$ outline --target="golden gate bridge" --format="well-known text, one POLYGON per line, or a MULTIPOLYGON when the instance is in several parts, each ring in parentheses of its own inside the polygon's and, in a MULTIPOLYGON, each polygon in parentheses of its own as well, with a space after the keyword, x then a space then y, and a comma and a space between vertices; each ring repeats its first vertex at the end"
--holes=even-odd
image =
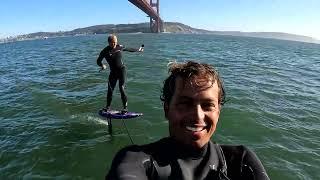
POLYGON ((163 32, 163 22, 160 17, 159 10, 159 0, 149 0, 151 1, 145 0, 127 0, 144 12, 150 17, 150 28, 151 32, 156 33, 163 32))

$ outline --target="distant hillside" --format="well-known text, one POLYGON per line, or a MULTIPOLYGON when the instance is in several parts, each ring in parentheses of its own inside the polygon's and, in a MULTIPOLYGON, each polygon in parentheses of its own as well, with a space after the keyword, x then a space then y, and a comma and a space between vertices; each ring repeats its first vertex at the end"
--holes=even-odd
MULTIPOLYGON (((5 39, 1 41, 12 41, 32 39, 37 39, 54 37, 69 36, 87 35, 94 34, 122 33, 139 33, 137 32, 146 33, 150 33, 149 23, 138 23, 136 24, 114 24, 98 25, 82 28, 78 28, 70 31, 48 32, 39 32, 17 36, 17 37, 5 39)), ((164 22, 164 31, 167 33, 172 33, 195 34, 212 34, 219 35, 242 36, 253 37, 266 38, 281 39, 286 40, 299 41, 313 43, 320 43, 320 41, 312 38, 312 37, 298 35, 278 32, 252 32, 230 31, 212 31, 194 28, 181 23, 173 22, 164 22)))

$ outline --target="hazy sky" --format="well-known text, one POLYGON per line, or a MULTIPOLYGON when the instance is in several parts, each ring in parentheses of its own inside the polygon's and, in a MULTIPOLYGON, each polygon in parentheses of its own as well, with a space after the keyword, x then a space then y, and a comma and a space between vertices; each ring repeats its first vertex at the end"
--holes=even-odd
MULTIPOLYGON (((160 0, 160 15, 164 21, 176 22, 180 22, 193 27, 211 30, 221 30, 244 31, 284 32, 314 37, 320 40, 320 0, 160 0)), ((41 31, 60 31, 71 30, 76 28, 102 24, 136 23, 149 21, 145 14, 127 0, 0 0, 0 38, 8 36, 41 31)))

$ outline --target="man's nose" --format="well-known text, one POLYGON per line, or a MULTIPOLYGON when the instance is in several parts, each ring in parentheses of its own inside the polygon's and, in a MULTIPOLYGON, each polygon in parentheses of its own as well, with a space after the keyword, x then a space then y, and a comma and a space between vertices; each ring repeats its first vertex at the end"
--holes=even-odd
POLYGON ((193 119, 198 120, 203 120, 205 116, 205 114, 200 104, 196 105, 195 104, 193 108, 192 109, 192 113, 193 119))

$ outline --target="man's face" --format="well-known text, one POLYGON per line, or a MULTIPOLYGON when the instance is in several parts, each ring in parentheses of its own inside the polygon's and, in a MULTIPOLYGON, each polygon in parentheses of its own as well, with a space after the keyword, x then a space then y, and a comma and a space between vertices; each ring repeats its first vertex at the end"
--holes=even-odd
POLYGON ((117 39, 116 38, 112 38, 111 41, 108 41, 110 47, 114 49, 116 47, 117 43, 117 39))
POLYGON ((208 143, 216 128, 220 113, 220 106, 218 102, 218 95, 219 89, 217 83, 214 83, 210 88, 211 82, 203 81, 200 87, 193 86, 187 81, 184 85, 182 78, 178 77, 176 80, 176 84, 175 91, 170 103, 168 104, 165 103, 164 108, 166 117, 169 121, 169 128, 170 136, 181 143, 197 149, 201 148, 208 143))

